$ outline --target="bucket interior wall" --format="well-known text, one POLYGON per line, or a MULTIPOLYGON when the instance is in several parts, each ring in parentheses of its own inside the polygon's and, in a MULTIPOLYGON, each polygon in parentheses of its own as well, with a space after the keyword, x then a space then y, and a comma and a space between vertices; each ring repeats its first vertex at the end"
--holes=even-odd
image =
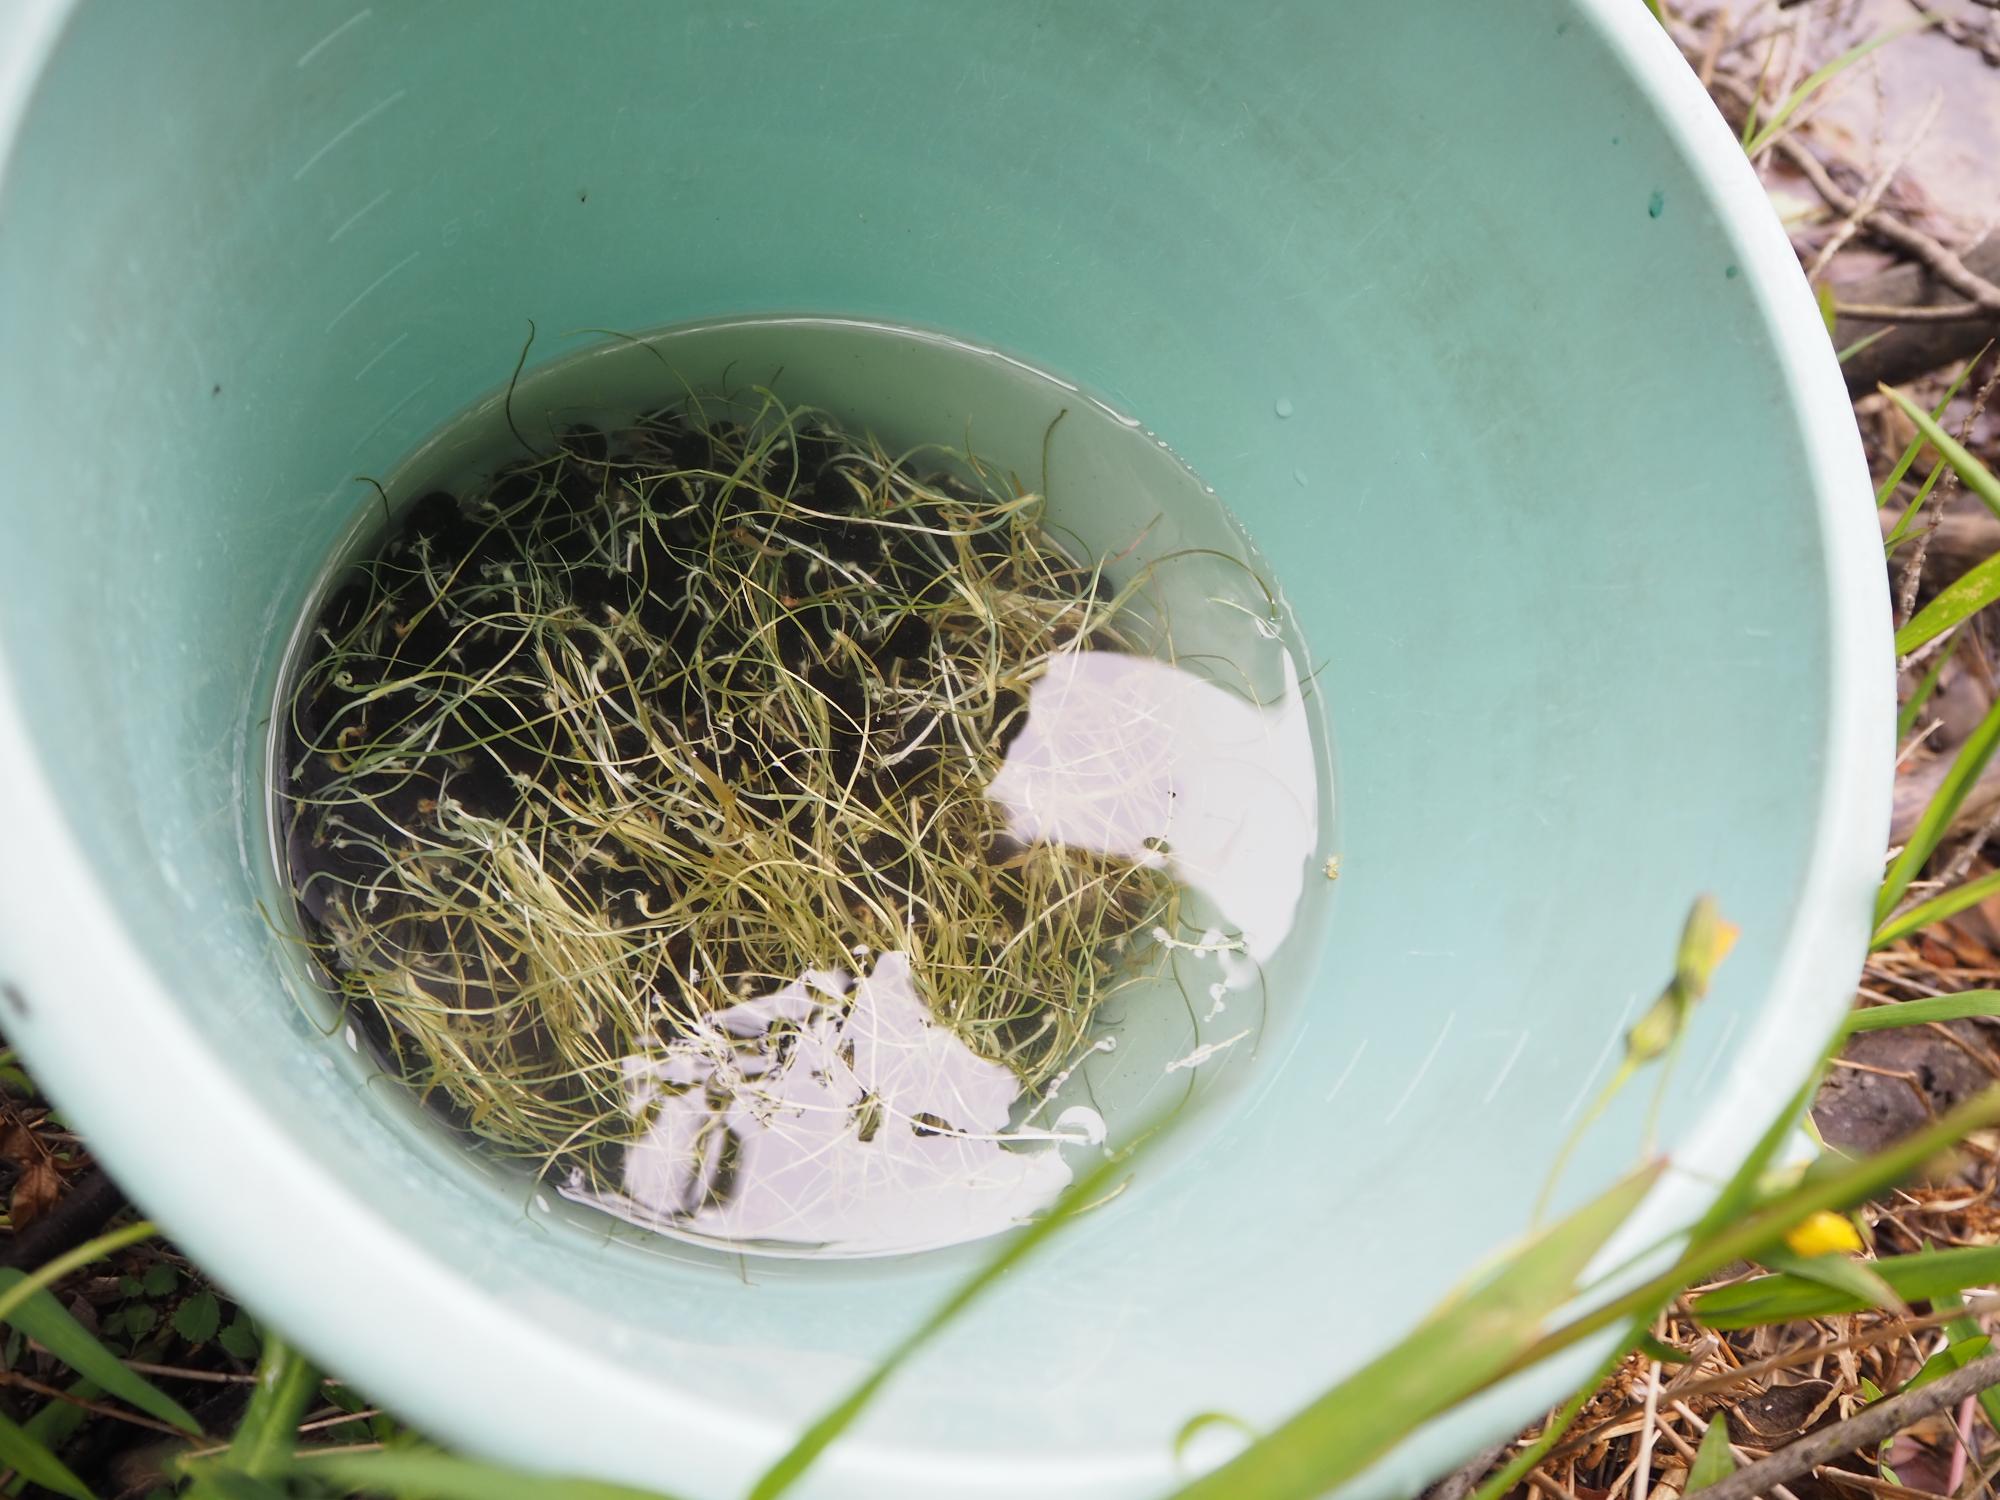
MULTIPOLYGON (((590 1233, 429 1138, 285 990, 292 964, 263 916, 262 730, 279 656, 317 567, 371 493, 358 485, 508 373, 532 318, 539 356, 615 331, 753 311, 834 313, 932 326, 1005 349, 1095 389, 1160 433, 1219 493, 1271 559, 1310 643, 1338 749, 1343 874, 1303 1020, 1201 1146, 1092 1214, 961 1323, 934 1358, 951 1378, 902 1381, 866 1425, 866 1443, 1165 1471, 1175 1428, 1210 1406, 1267 1424, 1399 1330, 1529 1210, 1552 1155, 1666 969, 1687 903, 1712 890, 1745 935, 1690 1038, 1667 1117, 1670 1136, 1782 1045, 1757 1015, 1813 857, 1830 676, 1819 524, 1758 289, 1697 176, 1600 35, 1563 3, 931 6, 922 4, 262 5, 79 6, 29 107, 0 196, 0 438, 7 456, 0 659, 47 785, 160 982, 303 1150, 432 1258, 602 1358, 608 1370, 783 1427, 812 1415, 975 1261, 958 1252, 881 1265, 732 1268, 590 1233)), ((1639 1107, 1614 1112, 1578 1156, 1574 1191, 1605 1182, 1637 1152, 1639 1107)), ((533 1436, 476 1432, 414 1373, 384 1395, 487 1447, 535 1454, 533 1436)), ((609 1467, 644 1478, 634 1435, 598 1434, 609 1467)))

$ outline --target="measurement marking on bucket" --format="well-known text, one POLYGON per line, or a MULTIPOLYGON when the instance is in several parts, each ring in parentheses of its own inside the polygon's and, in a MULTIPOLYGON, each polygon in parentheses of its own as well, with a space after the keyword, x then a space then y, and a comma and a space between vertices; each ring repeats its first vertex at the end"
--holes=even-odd
POLYGON ((385 189, 342 222, 329 236, 327 243, 332 244, 344 235, 359 221, 388 198, 393 190, 385 189))
POLYGON ((1456 1020, 1456 1011, 1447 1014, 1438 1034, 1431 1047, 1399 1098, 1384 1119, 1384 1125, 1393 1122, 1412 1098, 1437 1057, 1456 1020))
POLYGON ((1346 1066, 1342 1071, 1326 1097, 1326 1102, 1330 1104, 1341 1091, 1368 1047, 1368 1040, 1364 1039, 1360 1044, 1346 1066))
POLYGON ((1609 1061, 1614 1049, 1624 1034, 1638 1000, 1638 994, 1630 994, 1617 1022, 1612 1029, 1591 1068, 1584 1076, 1581 1086, 1558 1122, 1567 1125, 1573 1119, 1595 1088, 1598 1077, 1609 1061))
POLYGON ((422 254, 421 249, 411 253, 390 267, 364 289, 329 321, 327 328, 328 333, 376 290, 422 254))
POLYGON ((405 330, 393 339, 356 371, 353 379, 358 382, 409 337, 409 331, 405 330))
POLYGON ((400 89, 367 110, 336 133, 307 159, 294 173, 293 182, 301 180, 318 162, 355 132, 401 100, 408 91, 400 89))
POLYGON ((364 8, 328 33, 298 57, 294 68, 301 69, 307 67, 320 52, 348 31, 372 16, 372 8, 364 8))
POLYGON ((1520 1034, 1516 1042, 1480 1101, 1482 1106, 1490 1105, 1522 1055, 1532 1033, 1524 1030, 1520 1034))

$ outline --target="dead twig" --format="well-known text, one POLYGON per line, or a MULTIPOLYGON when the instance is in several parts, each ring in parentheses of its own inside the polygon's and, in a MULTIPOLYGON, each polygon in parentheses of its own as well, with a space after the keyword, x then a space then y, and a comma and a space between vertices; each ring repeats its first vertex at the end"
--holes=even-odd
POLYGON ((1777 1484, 1813 1474, 1829 1460, 1883 1440, 1973 1394, 2000 1383, 2000 1352, 1978 1357, 1957 1370, 1917 1390, 1906 1392, 1870 1405, 1855 1416, 1807 1436, 1725 1478, 1705 1492, 1711 1500, 1754 1500, 1777 1484))
POLYGON ((1935 305, 1905 305, 1854 303, 1836 300, 1836 314, 1843 318, 1894 323, 1950 323, 1992 319, 1993 312, 1974 303, 1935 305))
MULTIPOLYGON (((1878 208, 1858 214, 1870 235, 1906 253, 1930 269, 1937 278, 1986 311, 2000 316, 2000 287, 1971 271, 1957 255, 1931 236, 1878 208)), ((1811 150, 1793 137, 1785 136, 1774 143, 1836 212, 1851 213, 1860 208, 1859 201, 1836 183, 1830 173, 1811 150)))
POLYGON ((167 1424, 112 1406, 78 1396, 15 1372, 0 1372, 0 1385, 13 1386, 50 1400, 77 1407, 94 1415, 123 1424, 147 1429, 177 1438, 185 1438, 187 1434, 167 1424))
POLYGON ((1912 130, 1907 140, 1888 162, 1877 171, 1855 203, 1853 210, 1844 215, 1840 223, 1806 268, 1807 279, 1815 283, 1836 254, 1861 230, 1866 217, 1876 211, 1886 190, 1933 128, 1943 105, 1943 91, 1934 91, 1925 111, 1912 130))
POLYGON ((1421 1493, 1419 1500, 1465 1500, 1513 1444, 1501 1443, 1485 1449, 1459 1468, 1439 1479, 1421 1493))

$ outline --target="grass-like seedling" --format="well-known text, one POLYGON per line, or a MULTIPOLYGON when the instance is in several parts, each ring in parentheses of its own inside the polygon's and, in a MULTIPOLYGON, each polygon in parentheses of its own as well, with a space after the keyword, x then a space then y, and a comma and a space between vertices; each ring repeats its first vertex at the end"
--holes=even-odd
POLYGON ((1154 930, 1177 930, 1179 890, 1161 869, 1072 847, 1009 840, 1004 811, 983 793, 1025 720, 1028 687, 1057 652, 1150 647, 1148 619, 1045 526, 1043 500, 964 455, 892 455, 767 397, 717 413, 694 400, 610 435, 583 427, 459 495, 427 494, 328 597, 289 694, 281 798, 294 891, 309 940, 355 1016, 411 1087, 480 1139, 535 1166, 614 1184, 620 1151, 647 1123, 631 1114, 627 1063, 696 1033, 702 1017, 819 971, 902 950, 935 1017, 981 1055, 1006 1064, 1032 1092, 1075 1060, 1105 1002, 1164 958, 1154 930))

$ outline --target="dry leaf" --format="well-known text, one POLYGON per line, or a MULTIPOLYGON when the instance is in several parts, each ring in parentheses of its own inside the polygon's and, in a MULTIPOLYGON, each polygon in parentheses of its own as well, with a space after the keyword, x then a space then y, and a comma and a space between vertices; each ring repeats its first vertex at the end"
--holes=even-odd
POLYGON ((62 1178, 52 1162, 44 1158, 25 1167, 15 1185, 10 1202, 11 1223, 16 1232, 42 1216, 52 1208, 62 1194, 62 1178))
POLYGON ((23 1165, 42 1159, 46 1154, 23 1123, 16 1119, 9 1122, 0 1134, 0 1158, 23 1165))

